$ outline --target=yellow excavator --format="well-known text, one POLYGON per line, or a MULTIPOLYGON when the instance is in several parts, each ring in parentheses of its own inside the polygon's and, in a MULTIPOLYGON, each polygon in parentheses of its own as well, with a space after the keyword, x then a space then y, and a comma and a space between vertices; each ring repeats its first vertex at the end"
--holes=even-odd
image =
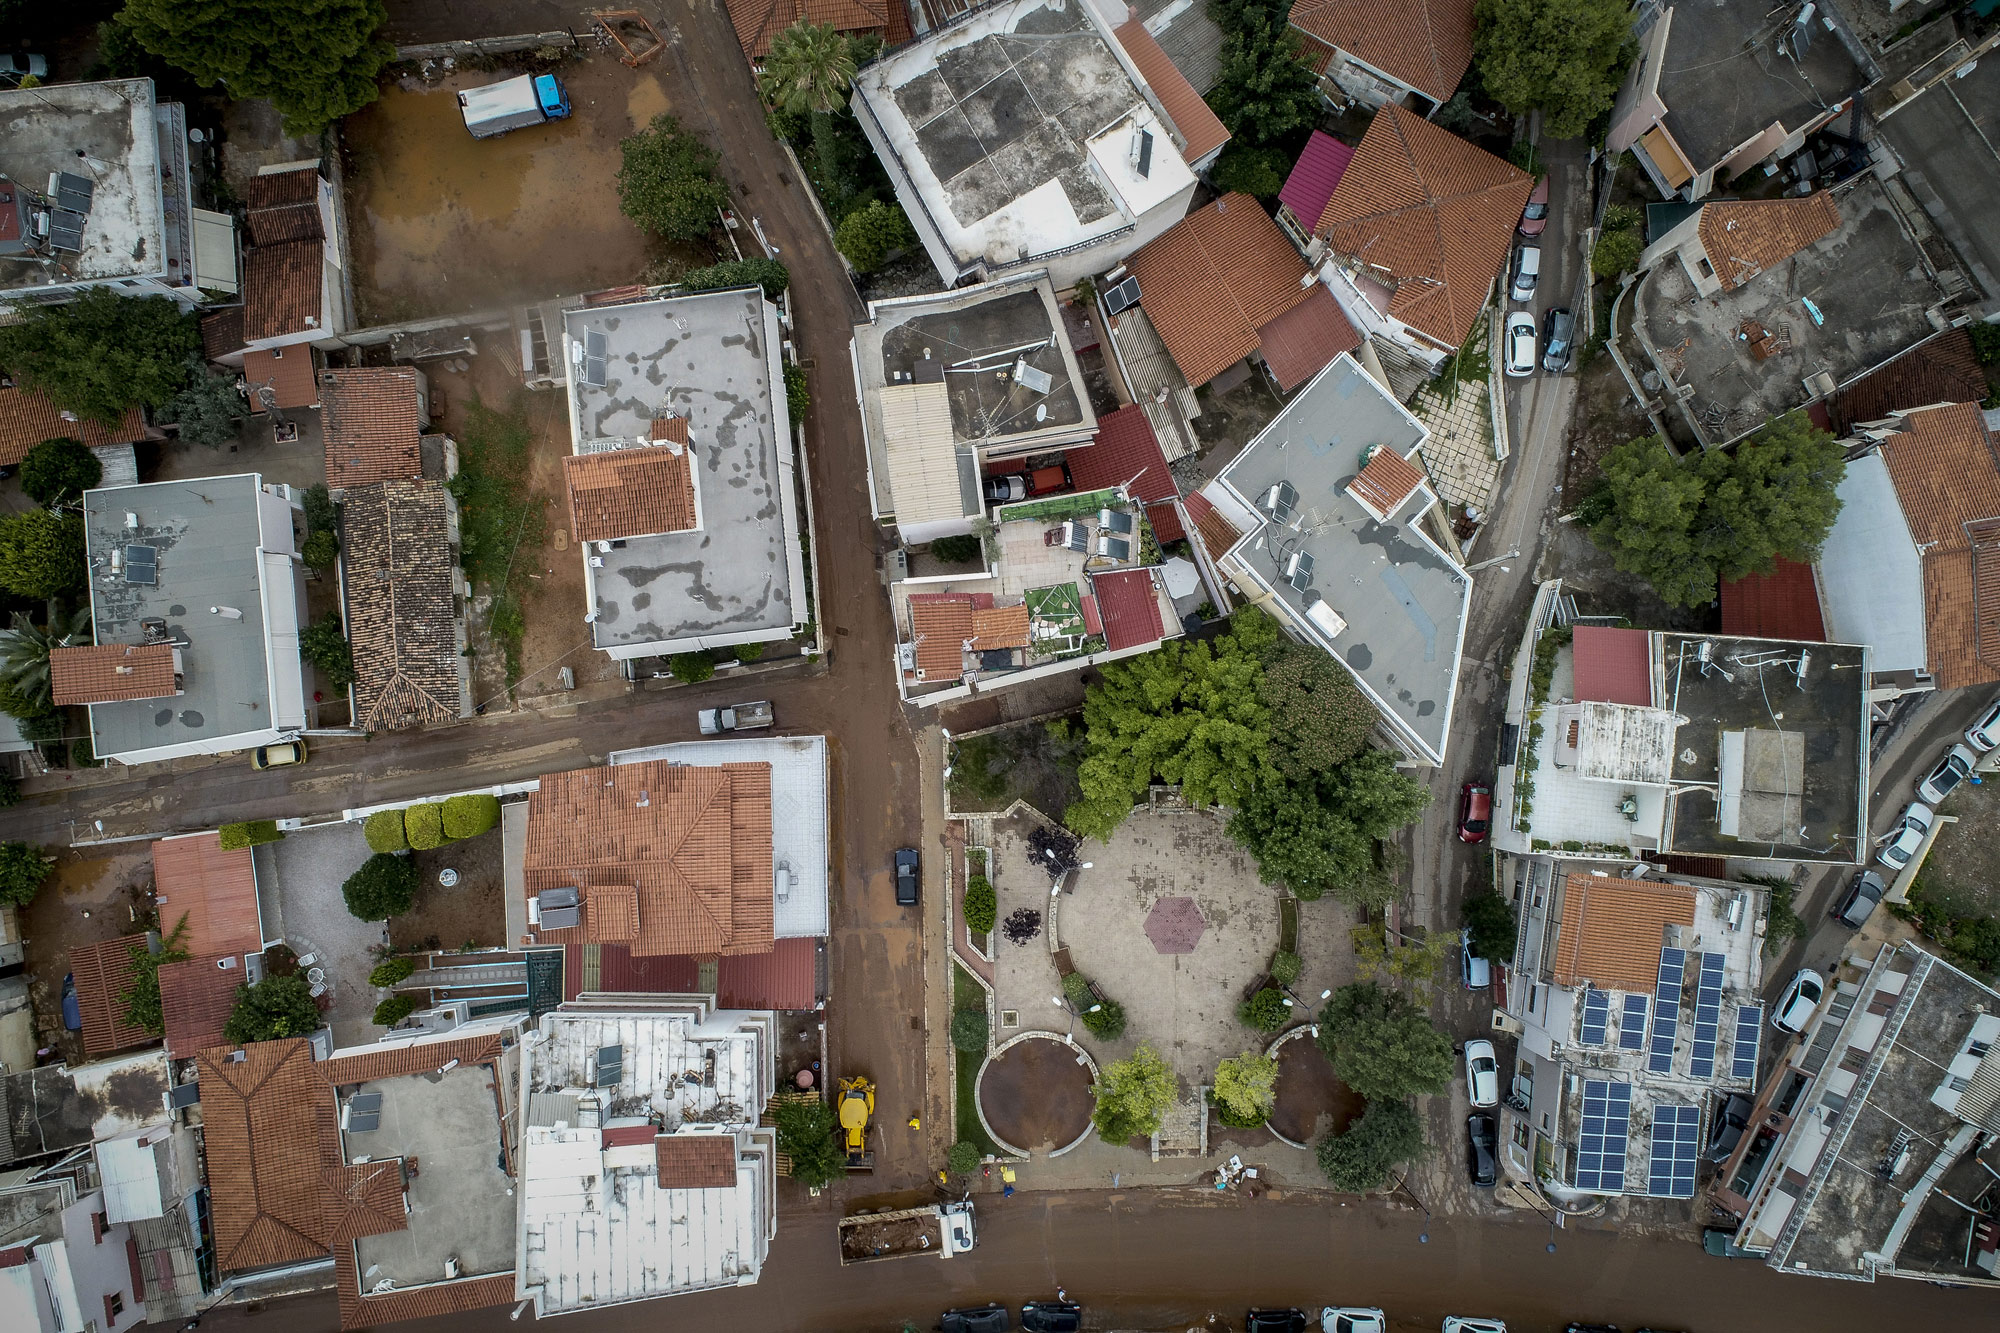
POLYGON ((847 1171, 852 1172, 872 1172, 874 1155, 865 1145, 875 1106, 875 1085, 867 1076, 857 1076, 839 1080, 838 1119, 844 1137, 847 1171))

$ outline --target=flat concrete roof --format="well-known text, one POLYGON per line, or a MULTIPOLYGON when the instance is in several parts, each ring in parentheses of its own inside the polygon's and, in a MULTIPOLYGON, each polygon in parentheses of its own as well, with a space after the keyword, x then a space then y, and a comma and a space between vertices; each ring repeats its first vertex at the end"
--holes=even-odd
MULTIPOLYGON (((163 619, 168 639, 180 646, 183 688, 178 696, 90 705, 93 745, 99 757, 267 730, 276 724, 268 669, 261 500, 284 504, 262 494, 259 474, 242 474, 88 491, 83 498, 95 642, 133 644, 144 641, 143 619, 163 619), (158 571, 156 583, 131 582, 128 547, 151 547, 158 571), (118 553, 122 569, 112 570, 112 553, 118 553)), ((290 606, 294 590, 271 589, 290 606)))
POLYGON ((1769 18, 1763 10, 1728 9, 1718 0, 1701 3, 1677 0, 1658 86, 1670 133, 1698 167, 1708 167, 1775 122, 1793 130, 1864 86, 1868 79, 1837 36, 1816 20, 1809 26, 1812 38, 1802 62, 1777 53, 1776 39, 1789 29, 1799 10, 1794 5, 1769 18))
MULTIPOLYGON (((0 256, 0 292, 64 283, 168 273, 169 251, 161 172, 162 153, 151 79, 138 78, 0 91, 0 174, 38 194, 46 190, 51 173, 60 171, 86 177, 94 186, 80 253, 56 255, 54 261, 0 256)), ((173 281, 191 281, 191 272, 169 273, 173 281)))
POLYGON ((686 418, 701 520, 700 528, 632 539, 609 551, 586 553, 604 564, 589 568, 595 647, 611 651, 673 641, 789 630, 804 613, 805 597, 792 494, 792 444, 778 384, 776 314, 754 286, 564 312, 565 339, 579 349, 592 331, 605 338, 607 372, 602 387, 586 383, 583 369, 566 354, 574 451, 587 454, 607 439, 651 439, 653 419, 670 413, 686 418))
POLYGON ((1376 520, 1347 491, 1373 445, 1407 458, 1428 432, 1347 354, 1340 355, 1296 396, 1217 478, 1245 506, 1252 507, 1275 484, 1288 481, 1299 497, 1293 523, 1281 529, 1267 521, 1243 537, 1231 556, 1252 568, 1303 622, 1309 601, 1329 606, 1346 624, 1324 643, 1382 707, 1440 755, 1445 748, 1471 579, 1418 528, 1429 499, 1406 501, 1387 523, 1376 520), (1304 593, 1281 577, 1280 562, 1299 550, 1314 557, 1313 583, 1304 593))
POLYGON ((918 200, 961 270, 980 262, 1011 263, 1111 235, 1194 180, 1171 137, 1105 33, 1079 0, 1016 0, 969 14, 859 71, 854 80, 855 100, 889 145, 918 200), (1141 176, 1130 161, 1134 139, 1141 130, 1152 134, 1149 170, 1141 176))

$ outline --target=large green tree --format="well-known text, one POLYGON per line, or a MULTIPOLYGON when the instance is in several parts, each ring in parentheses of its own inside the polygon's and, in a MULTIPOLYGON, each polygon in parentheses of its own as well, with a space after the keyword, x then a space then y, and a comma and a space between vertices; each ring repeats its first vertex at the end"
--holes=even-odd
POLYGON ((311 136, 377 98, 379 72, 395 58, 395 47, 378 35, 387 17, 383 0, 128 0, 117 16, 141 47, 189 73, 204 87, 222 86, 233 99, 268 97, 283 115, 288 133, 311 136))
MULTIPOLYGON (((1269 778, 1248 793, 1233 812, 1229 833, 1256 856, 1264 879, 1285 885, 1299 898, 1316 899, 1329 893, 1352 906, 1380 906, 1398 895, 1390 861, 1379 844, 1416 820, 1429 805, 1430 791, 1399 771, 1393 754, 1366 749, 1340 765, 1292 779, 1269 778)), ((1274 710, 1272 716, 1290 721, 1290 714, 1274 710)))
POLYGON ((839 169, 838 141, 831 117, 844 106, 856 65, 853 43, 830 23, 820 25, 801 20, 774 37, 759 74, 759 88, 770 107, 796 115, 809 115, 816 157, 823 180, 833 180, 839 169))
POLYGON ((200 354, 200 337, 196 317, 183 313, 175 302, 159 297, 123 297, 103 288, 91 288, 68 303, 29 307, 15 323, 0 327, 0 365, 59 407, 88 419, 112 424, 134 403, 158 408, 170 401, 188 379, 190 362, 200 354))
POLYGON ((1248 1050, 1218 1062, 1213 1087, 1215 1100, 1226 1123, 1234 1127, 1252 1127, 1263 1124, 1268 1118, 1274 1105, 1278 1064, 1275 1057, 1248 1050))
POLYGON ((1573 138, 1583 134, 1598 117, 1608 112, 1635 54, 1628 0, 1478 0, 1475 9, 1474 57, 1487 93, 1516 116, 1540 108, 1544 135, 1554 138, 1573 138))
POLYGON ((1129 1058, 1104 1067, 1094 1088, 1096 1103, 1091 1119, 1101 1139, 1108 1143, 1121 1146, 1134 1137, 1148 1136, 1157 1131, 1166 1113, 1178 1101, 1178 1080, 1172 1068, 1149 1043, 1142 1043, 1129 1058))
POLYGON ((283 975, 270 975, 255 984, 239 987, 234 1008, 224 1027, 224 1038, 233 1044, 307 1036, 320 1027, 320 1014, 304 974, 294 972, 283 975))
POLYGON ((773 1108, 778 1150, 791 1158, 791 1178, 809 1188, 819 1188, 829 1183, 842 1173, 844 1165, 835 1132, 836 1128, 834 1109, 819 1099, 788 1098, 777 1101, 773 1108))
POLYGON ((1297 781, 1320 774, 1362 753, 1380 715, 1344 666, 1323 650, 1285 640, 1269 655, 1258 697, 1283 724, 1273 729, 1272 763, 1287 777, 1297 781))
POLYGON ((8 841, 0 844, 0 904, 24 906, 31 902, 53 871, 55 861, 40 848, 23 841, 8 841))
POLYGON ((42 441, 29 450, 22 462, 20 474, 22 490, 37 503, 48 506, 78 501, 83 492, 97 486, 102 478, 102 462, 80 441, 71 437, 57 437, 42 441))
POLYGON ((161 422, 177 425, 180 440, 217 448, 236 439, 241 419, 248 414, 249 408, 234 375, 210 372, 197 366, 188 383, 158 414, 161 422))
POLYGON ((646 130, 621 142, 622 160, 617 182, 622 211, 640 227, 671 240, 694 240, 706 236, 718 223, 718 211, 728 204, 728 190, 716 173, 720 157, 682 126, 676 117, 666 113, 655 118, 646 130))
POLYGON ((1453 1073, 1453 1044, 1406 995, 1365 981, 1342 986, 1322 1009, 1315 1038, 1332 1063, 1337 1077, 1370 1103, 1439 1092, 1449 1083, 1453 1073))
POLYGON ((50 676, 50 653, 53 648, 74 646, 88 642, 91 619, 87 604, 64 616, 53 602, 48 609, 46 622, 38 626, 26 612, 13 612, 11 627, 0 631, 0 675, 13 689, 12 697, 28 705, 34 713, 44 713, 54 708, 50 676))
POLYGON ((903 209, 895 202, 872 199, 848 213, 835 230, 834 245, 858 271, 865 273, 881 268, 893 251, 905 249, 916 243, 916 235, 903 209))
POLYGON ((1409 1103, 1399 1100, 1370 1101, 1363 1115, 1339 1134, 1325 1137, 1317 1147, 1318 1162, 1329 1183, 1337 1190, 1356 1193, 1376 1189, 1387 1183, 1394 1167, 1421 1157, 1425 1150, 1423 1122, 1409 1103))
POLYGON ((44 601, 80 591, 86 586, 88 569, 82 515, 34 510, 0 519, 0 586, 22 597, 44 601))
POLYGON ((1218 79, 1206 98, 1240 149, 1262 148, 1311 128, 1321 112, 1316 75, 1302 58, 1303 38, 1288 25, 1292 0, 1209 0, 1208 13, 1223 33, 1218 79))
POLYGON ((343 898, 351 914, 362 921, 381 921, 408 911, 414 900, 418 877, 414 860, 408 856, 383 853, 372 854, 342 885, 343 898))

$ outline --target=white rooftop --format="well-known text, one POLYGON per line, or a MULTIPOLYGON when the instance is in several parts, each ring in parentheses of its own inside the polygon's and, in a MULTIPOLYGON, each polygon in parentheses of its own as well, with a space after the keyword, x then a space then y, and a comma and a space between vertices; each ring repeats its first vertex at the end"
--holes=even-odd
POLYGON ((1842 508, 1820 554, 1818 569, 1827 638, 1834 643, 1869 644, 1875 671, 1924 670, 1928 663, 1922 558, 1914 543, 1884 459, 1876 451, 1851 460, 1837 492, 1842 508))
POLYGON ((100 1141, 94 1146, 106 1207, 106 1217, 112 1224, 162 1217, 165 1210, 156 1151, 158 1143, 168 1135, 169 1127, 162 1125, 153 1130, 128 1133, 100 1141))
POLYGON ((1554 712, 1556 736, 1555 765, 1573 769, 1578 777, 1616 783, 1633 783, 1664 786, 1672 773, 1676 728, 1681 719, 1667 710, 1593 701, 1561 705, 1554 712))

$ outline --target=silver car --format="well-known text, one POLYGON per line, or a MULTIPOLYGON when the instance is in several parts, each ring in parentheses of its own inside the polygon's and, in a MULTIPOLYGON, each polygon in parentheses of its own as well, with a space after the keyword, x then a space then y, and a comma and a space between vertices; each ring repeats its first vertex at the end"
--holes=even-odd
POLYGON ((1978 762, 1978 756, 1964 743, 1954 745, 1918 783, 1917 794, 1921 800, 1935 807, 1972 773, 1978 762))
POLYGON ((1885 840, 1877 857, 1879 863, 1893 870, 1899 871, 1908 865, 1921 845, 1935 818, 1934 811, 1922 802, 1913 802, 1905 811, 1901 819, 1885 840))

